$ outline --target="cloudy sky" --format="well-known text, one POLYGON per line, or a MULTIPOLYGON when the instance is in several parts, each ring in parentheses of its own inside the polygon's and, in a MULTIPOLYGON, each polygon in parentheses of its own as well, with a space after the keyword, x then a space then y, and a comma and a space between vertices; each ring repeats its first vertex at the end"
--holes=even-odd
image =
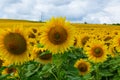
POLYGON ((4 19, 8 18, 9 19, 21 19, 37 21, 43 20, 42 21, 48 20, 53 16, 58 17, 56 16, 61 16, 66 17, 66 19, 72 22, 77 22, 84 23, 82 22, 95 23, 120 23, 120 0, 1 0, 0 3, 0 18, 4 18, 4 19))

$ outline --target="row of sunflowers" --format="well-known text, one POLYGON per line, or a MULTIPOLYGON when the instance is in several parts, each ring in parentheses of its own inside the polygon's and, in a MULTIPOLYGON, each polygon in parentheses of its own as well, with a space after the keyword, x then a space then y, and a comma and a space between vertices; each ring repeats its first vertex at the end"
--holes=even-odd
POLYGON ((18 22, 20 21, 14 22, 4 22, 0 23, 0 75, 0 79, 7 80, 33 80, 31 79, 38 80, 119 80, 120 76, 120 55, 119 57, 120 49, 120 26, 105 25, 91 24, 72 24, 62 17, 56 18, 53 17, 48 21, 46 23, 42 23, 18 22))

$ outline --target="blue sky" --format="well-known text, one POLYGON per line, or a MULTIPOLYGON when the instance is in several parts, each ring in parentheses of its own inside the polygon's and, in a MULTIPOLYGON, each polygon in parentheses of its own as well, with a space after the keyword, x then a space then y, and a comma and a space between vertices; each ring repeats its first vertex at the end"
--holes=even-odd
POLYGON ((0 3, 0 18, 2 18, 7 19, 5 18, 12 19, 23 19, 27 20, 38 21, 42 19, 43 20, 48 20, 53 16, 58 17, 56 16, 61 16, 66 17, 67 20, 73 22, 77 22, 84 23, 82 22, 95 23, 120 23, 120 0, 1 0, 0 3), (42 18, 41 17, 42 15, 42 18))

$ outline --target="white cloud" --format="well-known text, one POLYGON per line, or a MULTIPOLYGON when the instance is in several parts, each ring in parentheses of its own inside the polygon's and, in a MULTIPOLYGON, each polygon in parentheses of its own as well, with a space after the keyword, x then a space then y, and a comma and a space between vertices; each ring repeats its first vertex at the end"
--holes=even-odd
POLYGON ((111 0, 111 1, 106 7, 104 10, 108 13, 111 20, 111 23, 120 23, 120 9, 119 11, 120 7, 120 0, 111 0))
POLYGON ((92 13, 85 16, 82 20, 82 22, 95 23, 112 23, 110 19, 109 14, 107 14, 104 12, 98 12, 96 13, 92 13))
POLYGON ((0 14, 0 18, 6 18, 21 19, 36 20, 40 20, 41 18, 41 13, 42 15, 42 19, 46 20, 51 18, 53 16, 64 16, 69 20, 73 22, 82 22, 87 21, 89 23, 116 23, 120 22, 120 10, 119 12, 120 4, 119 6, 120 2, 119 0, 86 0, 61 0, 63 1, 57 0, 4 0, 0 2, 0 8, 1 12, 0 14))
POLYGON ((120 2, 119 0, 109 0, 109 2, 106 2, 108 3, 101 5, 105 7, 100 7, 100 9, 98 9, 99 11, 94 12, 94 9, 93 12, 94 13, 88 14, 85 16, 84 17, 82 21, 87 21, 89 23, 120 23, 120 10, 119 12, 120 4, 119 6, 120 2))

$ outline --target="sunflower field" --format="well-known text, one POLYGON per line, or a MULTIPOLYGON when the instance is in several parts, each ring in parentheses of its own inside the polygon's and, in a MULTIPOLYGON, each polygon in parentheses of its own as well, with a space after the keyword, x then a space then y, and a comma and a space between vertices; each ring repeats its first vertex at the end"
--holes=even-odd
POLYGON ((62 17, 58 17, 56 18, 52 17, 51 19, 45 22, 37 22, 17 20, 4 20, 0 19, 0 80, 120 80, 120 26, 113 25, 107 24, 85 24, 71 23, 64 18, 62 17))

